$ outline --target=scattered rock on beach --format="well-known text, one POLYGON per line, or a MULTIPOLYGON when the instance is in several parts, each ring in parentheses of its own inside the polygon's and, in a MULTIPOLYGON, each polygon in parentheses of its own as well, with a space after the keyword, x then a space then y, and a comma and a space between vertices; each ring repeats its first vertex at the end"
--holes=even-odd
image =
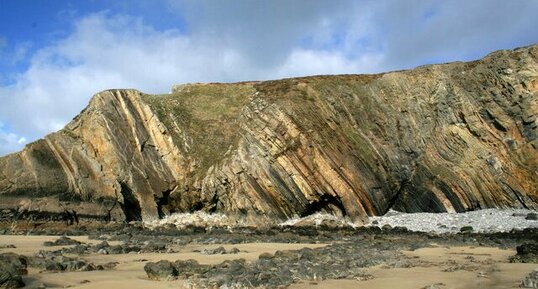
POLYGON ((83 243, 65 236, 63 236, 58 239, 54 241, 47 241, 42 244, 45 246, 59 246, 78 245, 83 243))
POLYGON ((472 226, 464 226, 460 228, 460 232, 465 233, 469 233, 473 231, 474 230, 472 226))
POLYGON ((203 249, 201 252, 202 254, 207 255, 212 255, 231 254, 236 254, 240 252, 240 250, 236 248, 235 247, 229 250, 226 250, 224 247, 220 246, 220 247, 212 249, 203 249))
POLYGON ((538 243, 526 243, 516 247, 517 254, 513 257, 511 258, 511 262, 522 263, 538 263, 538 243))
POLYGON ((149 279, 156 280, 172 280, 177 278, 178 272, 174 266, 174 264, 167 260, 162 260, 155 263, 151 262, 147 263, 144 267, 144 269, 149 279))
POLYGON ((25 285, 22 279, 22 275, 27 275, 27 259, 23 256, 12 253, 4 253, 0 255, 0 288, 5 288, 7 289, 24 287, 25 285))
POLYGON ((432 284, 421 288, 422 289, 442 289, 446 288, 446 284, 442 283, 434 283, 436 284, 432 284))
POLYGON ((394 247, 368 244, 344 243, 346 244, 335 244, 317 249, 305 248, 298 250, 290 250, 278 251, 273 254, 269 253, 262 253, 256 261, 247 262, 243 259, 227 260, 217 265, 202 265, 193 260, 180 260, 173 263, 175 271, 171 268, 169 261, 160 261, 164 263, 148 263, 145 268, 146 272, 151 279, 165 280, 175 275, 176 270, 178 278, 186 279, 187 288, 248 288, 252 287, 269 288, 277 288, 289 285, 299 280, 310 281, 316 281, 328 279, 355 279, 364 280, 371 279, 372 276, 364 272, 362 268, 386 262, 392 264, 396 264, 398 259, 402 257, 394 247), (362 254, 356 254, 358 249, 362 254))
POLYGON ((527 220, 531 220, 535 221, 538 220, 538 213, 532 212, 530 213, 528 213, 525 218, 527 220))
POLYGON ((28 265, 31 267, 37 268, 42 270, 51 271, 61 272, 68 271, 87 271, 104 270, 104 267, 101 265, 96 265, 85 260, 74 257, 69 257, 63 256, 60 252, 56 252, 40 251, 36 255, 31 257, 27 257, 28 265))
POLYGON ((209 270, 210 266, 208 265, 203 265, 199 264, 196 260, 192 259, 187 259, 189 260, 178 260, 174 262, 174 266, 176 269, 180 278, 187 278, 193 276, 197 276, 205 273, 209 270))
POLYGON ((538 288, 538 269, 535 269, 523 280, 520 286, 522 288, 538 288))

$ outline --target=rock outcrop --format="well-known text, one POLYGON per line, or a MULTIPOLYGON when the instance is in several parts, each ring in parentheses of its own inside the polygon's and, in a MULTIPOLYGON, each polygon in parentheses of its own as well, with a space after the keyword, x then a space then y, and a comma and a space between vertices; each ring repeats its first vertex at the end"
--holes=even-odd
POLYGON ((410 70, 371 75, 318 76, 271 81, 224 84, 191 84, 175 86, 169 95, 148 95, 135 90, 108 90, 96 94, 85 109, 63 129, 26 146, 23 151, 0 158, 0 207, 16 216, 73 215, 82 218, 128 220, 150 220, 174 212, 207 211, 239 216, 280 220, 322 212, 345 216, 358 221, 369 215, 383 214, 390 208, 410 212, 425 211, 429 212, 462 211, 493 207, 538 208, 538 45, 508 51, 497 51, 478 61, 425 66, 410 70))

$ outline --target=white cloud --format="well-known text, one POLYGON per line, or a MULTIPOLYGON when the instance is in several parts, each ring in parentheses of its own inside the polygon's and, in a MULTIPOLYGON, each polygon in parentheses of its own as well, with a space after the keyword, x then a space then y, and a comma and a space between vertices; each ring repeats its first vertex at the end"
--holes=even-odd
POLYGON ((379 65, 383 58, 383 55, 374 53, 364 54, 355 59, 351 60, 344 56, 343 53, 337 52, 298 49, 291 52, 284 63, 275 70, 275 74, 278 78, 313 75, 326 74, 351 74, 359 72, 366 73, 375 72, 379 70, 379 65))
POLYGON ((216 79, 222 76, 205 70, 213 65, 222 69, 232 57, 227 51, 209 51, 202 47, 193 47, 189 39, 174 31, 157 32, 146 26, 136 19, 118 16, 110 18, 105 14, 97 14, 83 19, 77 24, 75 32, 69 37, 52 46, 41 49, 32 58, 29 69, 17 78, 14 84, 0 88, 0 100, 3 104, 0 108, 1 119, 10 121, 14 130, 33 139, 60 128, 83 108, 94 93, 105 89, 131 87, 151 92, 166 92, 171 85, 177 82, 212 78, 216 79), (125 35, 121 30, 131 30, 125 35))
MULTIPOLYGON (((102 13, 89 16, 79 21, 73 34, 51 46, 43 48, 33 55, 29 69, 17 77, 14 84, 0 88, 0 101, 4 104, 0 108, 0 119, 11 123, 14 131, 30 140, 41 137, 45 134, 60 129, 86 105, 90 97, 98 91, 110 88, 135 88, 152 93, 163 93, 168 91, 173 84, 188 82, 221 81, 236 81, 252 79, 264 79, 288 76, 327 73, 357 72, 372 69, 372 64, 362 59, 351 61, 338 52, 307 50, 294 50, 281 60, 273 63, 269 67, 253 65, 241 48, 233 45, 223 45, 220 39, 188 36, 176 30, 157 31, 143 23, 140 19, 119 15, 102 13)), ((0 153, 9 150, 1 146, 8 146, 6 142, 0 144, 0 153)), ((16 147, 17 142, 9 141, 9 148, 16 147)))
POLYGON ((17 135, 14 133, 8 132, 5 126, 1 121, 0 123, 0 155, 2 155, 17 151, 20 147, 26 143, 26 139, 17 135))
POLYGON ((317 74, 364 73, 415 66, 434 60, 463 60, 479 56, 496 49, 525 45, 538 41, 538 18, 532 15, 538 8, 538 1, 521 1, 516 5, 500 1, 406 1, 395 3, 391 1, 261 1, 237 0, 234 5, 221 1, 169 1, 170 7, 182 15, 186 24, 178 29, 158 30, 147 24, 143 19, 119 14, 101 13, 87 15, 77 20, 73 32, 66 37, 30 55, 21 42, 19 55, 31 59, 27 70, 17 75, 9 75, 11 85, 0 86, 0 121, 10 124, 9 130, 0 126, 0 154, 22 148, 22 144, 61 128, 85 107, 93 93, 110 88, 136 88, 149 93, 167 93, 172 85, 187 82, 235 81, 277 78, 317 74))

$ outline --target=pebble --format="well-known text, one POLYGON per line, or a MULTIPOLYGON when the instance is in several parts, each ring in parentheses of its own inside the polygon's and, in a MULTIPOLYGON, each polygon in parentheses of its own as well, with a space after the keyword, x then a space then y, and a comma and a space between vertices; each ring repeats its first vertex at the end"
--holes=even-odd
POLYGON ((532 220, 534 221, 538 220, 538 214, 533 212, 532 213, 528 213, 525 218, 527 220, 532 220))
POLYGON ((533 218, 538 217, 537 211, 521 209, 485 209, 461 213, 404 213, 391 210, 383 216, 371 217, 370 222, 367 226, 374 226, 382 228, 387 225, 394 227, 405 227, 411 231, 415 231, 433 233, 457 233, 464 228, 463 231, 468 231, 471 226, 473 233, 480 233, 508 232, 514 229, 519 230, 527 228, 538 228, 538 222, 533 218))
POLYGON ((522 288, 538 288, 538 269, 536 269, 528 275, 522 282, 520 286, 522 288))

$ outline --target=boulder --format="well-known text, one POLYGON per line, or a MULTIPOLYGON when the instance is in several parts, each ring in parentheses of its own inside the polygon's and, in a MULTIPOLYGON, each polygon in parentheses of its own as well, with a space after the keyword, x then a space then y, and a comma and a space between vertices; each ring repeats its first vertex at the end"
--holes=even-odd
POLYGON ((471 226, 464 226, 460 228, 460 232, 465 233, 469 233, 473 232, 474 228, 471 226))
POLYGON ((525 218, 527 220, 531 220, 535 221, 538 220, 538 213, 532 212, 530 213, 528 213, 525 218))
POLYGON ((166 260, 162 260, 155 263, 151 262, 147 263, 144 267, 144 269, 149 279, 154 280, 172 280, 177 278, 178 272, 174 266, 174 264, 166 260))
POLYGON ((2 253, 0 256, 0 288, 4 288, 8 289, 25 287, 25 285, 22 279, 22 276, 27 274, 27 262, 26 257, 12 253, 2 253))
POLYGON ((78 245, 83 243, 65 236, 63 236, 54 241, 47 241, 42 244, 45 246, 59 246, 78 245))
POLYGON ((203 249, 201 253, 207 255, 216 255, 227 254, 227 252, 224 247, 220 246, 220 247, 212 249, 203 249))
POLYGON ((515 256, 511 258, 511 262, 532 263, 538 263, 538 243, 526 243, 516 247, 516 252, 517 252, 515 256))

